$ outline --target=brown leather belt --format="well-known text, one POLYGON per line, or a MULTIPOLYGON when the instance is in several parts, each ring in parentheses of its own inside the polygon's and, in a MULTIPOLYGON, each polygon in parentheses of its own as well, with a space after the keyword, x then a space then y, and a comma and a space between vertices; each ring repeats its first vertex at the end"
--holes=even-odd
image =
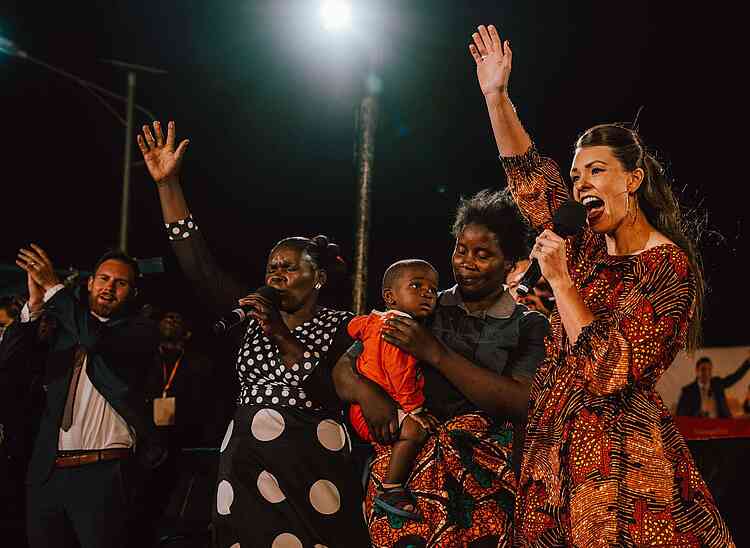
POLYGON ((75 467, 98 462, 105 461, 129 458, 132 454, 132 450, 124 448, 84 451, 59 451, 55 460, 55 468, 64 468, 75 467))

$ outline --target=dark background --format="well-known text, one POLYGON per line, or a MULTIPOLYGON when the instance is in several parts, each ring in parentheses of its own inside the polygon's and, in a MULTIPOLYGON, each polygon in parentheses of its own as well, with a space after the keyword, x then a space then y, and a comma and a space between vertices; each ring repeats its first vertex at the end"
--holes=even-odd
MULTIPOLYGON (((640 104, 645 106, 640 125, 645 141, 662 153, 687 204, 698 208, 708 223, 702 243, 710 288, 705 323, 706 345, 748 344, 746 275, 742 272, 747 248, 747 190, 742 64, 736 51, 744 36, 730 3, 601 2, 355 1, 356 27, 349 35, 335 36, 321 33, 316 1, 229 1, 1 2, 0 33, 35 56, 124 94, 125 74, 99 61, 107 57, 164 68, 168 76, 139 76, 137 101, 163 120, 175 119, 180 136, 192 139, 182 173, 187 199, 221 265, 256 284, 261 284, 266 253, 283 236, 326 234, 342 245, 345 257, 352 257, 355 212, 354 115, 361 93, 368 43, 380 43, 383 55, 381 117, 377 136, 368 304, 377 306, 379 281, 385 267, 398 258, 423 257, 439 267, 442 287, 450 286, 451 216, 459 197, 487 187, 503 187, 504 180, 467 44, 478 23, 495 23, 515 49, 510 93, 538 147, 568 170, 574 138, 593 123, 632 120, 640 104)), ((3 218, 0 263, 12 264, 17 248, 33 240, 43 246, 60 266, 89 267, 103 250, 117 243, 124 129, 87 91, 34 65, 0 54, 0 100, 3 218)), ((141 164, 133 168, 130 252, 138 257, 165 256, 167 273, 145 280, 143 301, 188 313, 203 340, 208 322, 175 264, 163 229, 155 188, 141 164)), ((349 306, 350 284, 342 283, 329 296, 338 306, 349 306)))

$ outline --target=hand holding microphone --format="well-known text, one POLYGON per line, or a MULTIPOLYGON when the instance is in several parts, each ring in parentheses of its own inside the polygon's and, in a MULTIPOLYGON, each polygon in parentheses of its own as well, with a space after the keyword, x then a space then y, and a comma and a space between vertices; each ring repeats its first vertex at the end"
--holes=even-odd
POLYGON ((249 317, 255 318, 258 322, 266 335, 270 335, 281 326, 284 326, 278 309, 281 298, 279 293, 276 289, 264 285, 255 292, 238 300, 239 306, 223 316, 214 324, 213 331, 217 334, 224 334, 243 322, 249 317))
POLYGON ((564 279, 567 274, 567 267, 566 248, 564 238, 577 234, 586 224, 586 208, 580 203, 573 201, 568 201, 560 206, 553 217, 553 230, 544 230, 537 239, 531 254, 532 260, 530 265, 516 289, 517 293, 523 297, 528 295, 543 274, 552 287, 558 280, 564 279))

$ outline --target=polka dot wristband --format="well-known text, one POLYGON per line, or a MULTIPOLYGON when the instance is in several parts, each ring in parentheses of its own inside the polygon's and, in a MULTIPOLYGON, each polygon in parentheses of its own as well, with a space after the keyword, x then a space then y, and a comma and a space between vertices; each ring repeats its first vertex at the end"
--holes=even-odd
POLYGON ((180 241, 189 238, 192 234, 198 230, 198 225, 194 220, 192 215, 190 215, 186 218, 170 223, 165 224, 170 241, 180 241))

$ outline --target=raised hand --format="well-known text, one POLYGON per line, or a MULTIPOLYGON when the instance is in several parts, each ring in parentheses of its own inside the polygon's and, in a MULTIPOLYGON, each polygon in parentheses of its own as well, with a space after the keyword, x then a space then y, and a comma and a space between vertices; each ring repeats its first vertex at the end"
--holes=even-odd
POLYGON ((482 91, 485 97, 507 93, 512 61, 512 52, 508 41, 502 42, 496 28, 492 24, 488 27, 481 25, 472 36, 474 43, 469 45, 469 50, 477 65, 477 77, 482 91))
POLYGON ((156 121, 153 123, 155 139, 148 125, 143 125, 143 135, 137 134, 137 143, 142 153, 147 167, 154 181, 158 184, 177 180, 184 153, 190 140, 183 140, 175 151, 175 125, 173 121, 169 121, 166 140, 164 138, 160 122, 156 121))
MULTIPOLYGON (((17 258, 16 264, 25 271, 30 278, 29 283, 29 290, 32 291, 32 282, 41 288, 45 291, 61 283, 54 270, 51 260, 42 248, 32 243, 30 249, 20 248, 17 258)), ((38 297, 36 293, 31 297, 38 297)))

